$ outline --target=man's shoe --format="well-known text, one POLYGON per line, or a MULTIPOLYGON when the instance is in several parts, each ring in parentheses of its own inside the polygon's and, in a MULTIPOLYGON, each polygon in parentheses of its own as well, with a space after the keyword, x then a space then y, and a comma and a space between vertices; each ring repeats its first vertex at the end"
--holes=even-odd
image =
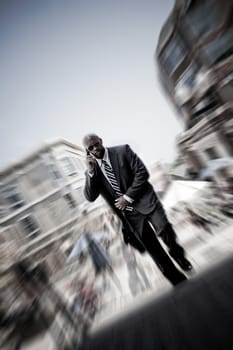
POLYGON ((183 257, 184 258, 177 258, 175 259, 178 264, 184 271, 188 271, 192 270, 193 266, 192 265, 187 259, 183 257))

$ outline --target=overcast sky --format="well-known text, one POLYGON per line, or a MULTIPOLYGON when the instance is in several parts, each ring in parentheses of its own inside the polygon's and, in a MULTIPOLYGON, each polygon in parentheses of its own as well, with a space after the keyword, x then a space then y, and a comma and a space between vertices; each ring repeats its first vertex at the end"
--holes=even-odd
POLYGON ((1 154, 1 168, 25 156, 42 144, 45 140, 63 137, 80 145, 84 133, 93 132, 100 134, 107 145, 129 143, 148 165, 156 160, 171 161, 175 155, 175 138, 182 128, 168 102, 161 91, 156 76, 154 54, 160 29, 172 8, 174 0, 63 0, 27 0, 0 0, 0 79, 1 83, 0 96, 1 136, 0 140, 1 154))

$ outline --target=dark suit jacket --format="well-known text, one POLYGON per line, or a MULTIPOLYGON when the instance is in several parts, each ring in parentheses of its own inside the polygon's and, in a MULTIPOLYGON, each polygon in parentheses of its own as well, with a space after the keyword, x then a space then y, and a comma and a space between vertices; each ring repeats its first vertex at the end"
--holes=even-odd
MULTIPOLYGON (((155 210, 157 200, 158 200, 151 184, 148 182, 149 174, 145 166, 141 160, 132 150, 129 145, 123 145, 119 146, 108 148, 110 162, 122 193, 125 194, 134 200, 133 206, 137 212, 147 215, 155 210)), ((117 215, 119 216, 123 223, 124 228, 123 233, 128 236, 129 243, 135 246, 130 239, 132 240, 131 229, 121 211, 115 208, 114 203, 116 196, 113 189, 103 174, 97 163, 96 164, 95 172, 91 178, 86 171, 86 180, 84 190, 84 195, 88 201, 95 201, 99 195, 102 195, 117 215)), ((143 250, 136 247, 141 251, 143 250)))

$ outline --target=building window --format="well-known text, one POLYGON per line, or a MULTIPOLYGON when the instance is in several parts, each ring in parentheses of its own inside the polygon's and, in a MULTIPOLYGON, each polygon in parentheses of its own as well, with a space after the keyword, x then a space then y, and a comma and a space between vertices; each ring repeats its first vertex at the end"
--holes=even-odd
POLYGON ((232 89, 233 87, 233 73, 231 73, 225 77, 221 82, 221 87, 225 86, 226 85, 230 85, 232 89))
POLYGON ((202 98, 197 104, 192 107, 191 112, 190 118, 187 124, 187 129, 191 128, 195 125, 205 116, 209 114, 218 108, 221 104, 218 97, 214 91, 210 89, 202 98))
POLYGON ((65 194, 64 197, 67 202, 69 205, 69 207, 73 209, 74 208, 76 208, 76 203, 71 194, 67 193, 69 194, 65 194))
POLYGON ((7 217, 7 212, 5 208, 4 207, 0 207, 0 220, 3 219, 6 215, 7 217))
POLYGON ((49 164, 48 165, 49 170, 53 176, 56 180, 61 179, 61 175, 56 165, 51 163, 49 164))
POLYGON ((60 161, 65 173, 65 175, 70 176, 76 175, 77 174, 77 170, 71 158, 67 157, 63 157, 65 158, 61 158, 60 161))
POLYGON ((198 116, 205 113, 207 114, 216 109, 221 105, 218 97, 214 91, 210 89, 202 98, 192 109, 193 115, 198 116))
POLYGON ((44 166, 42 164, 38 164, 34 167, 28 172, 28 176, 29 180, 33 186, 37 186, 41 184, 47 178, 47 174, 46 174, 44 166))
POLYGON ((177 83, 180 85, 178 86, 185 86, 191 89, 192 89, 195 83, 195 79, 197 74, 199 70, 199 68, 195 63, 191 63, 193 64, 190 64, 180 77, 177 83))
POLYGON ((216 153, 216 148, 212 147, 208 148, 205 150, 205 152, 208 156, 210 160, 219 158, 220 157, 218 153, 217 151, 216 153))
POLYGON ((169 75, 172 73, 181 62, 183 60, 187 53, 187 49, 184 43, 180 37, 176 34, 171 40, 162 53, 161 58, 162 63, 165 69, 169 75))
POLYGON ((211 64, 213 64, 221 61, 227 58, 233 54, 233 35, 232 31, 227 31, 229 32, 225 32, 222 36, 218 37, 217 37, 204 48, 207 54, 211 64))
POLYGON ((30 190, 28 194, 29 200, 33 201, 37 198, 43 196, 47 194, 51 191, 56 187, 56 183, 53 179, 46 164, 41 163, 35 163, 31 169, 28 169, 27 176, 27 180, 29 184, 29 188, 30 190))
POLYGON ((220 26, 222 22, 221 13, 219 6, 218 1, 214 0, 206 0, 201 2, 193 1, 186 15, 187 24, 189 24, 193 33, 198 39, 216 30, 220 26))
POLYGON ((225 136, 228 142, 230 150, 230 155, 233 156, 233 131, 231 130, 229 130, 225 132, 225 136))
POLYGON ((24 206, 25 204, 25 202, 16 186, 9 186, 1 191, 1 196, 4 201, 9 209, 12 210, 16 210, 24 206))
POLYGON ((233 131, 230 130, 225 132, 227 133, 225 134, 227 138, 230 142, 231 143, 233 144, 233 131))
POLYGON ((40 230, 38 225, 37 224, 35 220, 31 215, 25 217, 20 220, 20 224, 23 231, 26 233, 27 237, 33 237, 33 238, 39 235, 40 234, 40 230))
POLYGON ((193 171, 198 171, 203 167, 203 163, 202 160, 197 152, 193 150, 188 149, 190 150, 185 149, 184 151, 183 149, 185 159, 188 161, 186 162, 191 164, 191 168, 194 168, 193 171))

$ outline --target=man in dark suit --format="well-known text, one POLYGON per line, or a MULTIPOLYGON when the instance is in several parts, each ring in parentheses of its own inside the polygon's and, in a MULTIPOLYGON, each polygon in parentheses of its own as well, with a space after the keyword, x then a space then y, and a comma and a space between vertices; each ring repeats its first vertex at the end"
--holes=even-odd
POLYGON ((176 235, 152 186, 148 181, 149 174, 145 166, 141 160, 132 150, 129 145, 123 145, 109 148, 105 148, 100 137, 94 134, 84 136, 83 143, 87 153, 87 163, 86 180, 84 190, 84 194, 87 200, 92 202, 96 200, 99 195, 102 195, 113 210, 121 220, 123 225, 123 233, 125 242, 136 248, 141 252, 147 251, 151 256, 165 277, 174 285, 186 280, 186 276, 176 267, 168 255, 162 247, 156 235, 160 236, 168 247, 170 256, 174 259, 183 270, 187 271, 192 269, 191 263, 186 259, 184 250, 176 241, 176 235))

